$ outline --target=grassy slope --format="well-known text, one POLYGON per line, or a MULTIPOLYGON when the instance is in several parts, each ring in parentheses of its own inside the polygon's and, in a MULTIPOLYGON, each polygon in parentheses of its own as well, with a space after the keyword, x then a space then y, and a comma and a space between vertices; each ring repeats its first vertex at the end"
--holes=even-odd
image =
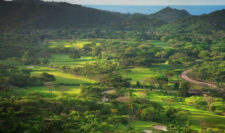
MULTIPOLYGON (((86 40, 62 40, 58 41, 60 40, 55 41, 53 40, 48 42, 50 43, 50 48, 82 48, 87 44, 92 44, 93 42, 86 40)), ((100 43, 96 43, 96 45, 100 45, 100 43)))
POLYGON ((91 57, 83 57, 76 59, 71 58, 69 55, 61 54, 55 54, 54 56, 53 54, 50 60, 50 64, 48 65, 59 66, 73 66, 71 67, 75 66, 79 66, 85 63, 97 61, 98 60, 91 57))
MULTIPOLYGON (((166 71, 171 69, 171 67, 167 64, 156 64, 158 65, 154 65, 150 68, 139 67, 135 67, 127 70, 124 70, 120 73, 125 77, 130 78, 132 79, 131 83, 134 84, 136 84, 137 81, 142 82, 147 78, 149 78, 157 76, 162 76, 165 71, 166 73, 166 71)), ((182 80, 179 77, 179 75, 175 75, 175 76, 170 78, 169 80, 182 80)))
POLYGON ((132 78, 132 82, 130 83, 134 84, 138 81, 141 82, 145 80, 145 78, 154 77, 152 76, 162 75, 158 72, 153 70, 153 69, 138 67, 134 68, 130 69, 129 68, 130 72, 128 70, 128 73, 125 69, 125 71, 122 71, 122 75, 125 77, 130 78, 132 78))
MULTIPOLYGON (((173 96, 168 96, 163 94, 159 92, 151 92, 145 97, 147 98, 151 101, 153 101, 161 104, 162 105, 166 108, 170 106, 177 108, 179 108, 190 111, 190 115, 188 117, 191 122, 193 128, 199 130, 200 130, 200 128, 201 122, 205 122, 210 127, 216 127, 225 128, 225 116, 218 115, 212 112, 201 110, 194 107, 190 105, 185 104, 180 102, 171 102, 173 103, 166 102, 164 101, 169 101, 169 99, 173 99, 175 97, 173 96)), ((144 96, 140 93, 137 92, 141 92, 144 90, 136 90, 136 91, 135 95, 138 97, 142 97, 144 96)))
POLYGON ((51 96, 55 97, 70 96, 74 96, 80 93, 80 85, 83 84, 90 84, 95 83, 95 81, 84 77, 79 77, 71 74, 65 73, 53 68, 36 66, 32 67, 27 67, 29 68, 33 70, 34 71, 30 74, 33 76, 37 76, 38 77, 42 72, 46 72, 52 74, 56 77, 56 81, 54 81, 55 85, 53 88, 49 88, 45 86, 28 87, 24 88, 20 88, 12 89, 12 92, 11 90, 10 94, 14 94, 16 96, 24 96, 32 94, 36 94, 41 95, 47 97, 51 97, 51 96))

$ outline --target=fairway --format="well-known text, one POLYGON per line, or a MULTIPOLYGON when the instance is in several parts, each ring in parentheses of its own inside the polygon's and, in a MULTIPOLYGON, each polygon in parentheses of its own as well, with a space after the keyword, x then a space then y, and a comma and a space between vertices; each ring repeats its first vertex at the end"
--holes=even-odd
POLYGON ((60 71, 54 68, 47 67, 33 66, 29 66, 27 67, 31 69, 34 71, 30 74, 33 76, 39 77, 42 72, 46 72, 55 76, 56 80, 56 81, 52 82, 55 84, 54 86, 50 88, 46 86, 34 87, 30 87, 14 89, 9 93, 13 93, 17 96, 37 95, 40 95, 46 97, 58 97, 69 96, 75 96, 79 94, 80 92, 80 85, 88 84, 92 84, 96 82, 95 81, 87 78, 66 73, 60 71))
POLYGON ((122 71, 122 75, 125 77, 133 79, 132 80, 131 84, 132 82, 132 84, 136 84, 137 81, 142 82, 147 78, 152 77, 159 75, 161 75, 160 73, 149 68, 144 68, 136 67, 138 68, 134 68, 122 71))
POLYGON ((131 121, 131 125, 135 130, 140 131, 148 129, 152 129, 152 126, 159 124, 154 122, 140 121, 131 121))
POLYGON ((91 62, 94 62, 98 60, 99 59, 95 59, 92 57, 84 56, 80 58, 76 59, 71 58, 69 55, 63 54, 55 54, 50 58, 50 62, 49 65, 52 66, 60 67, 61 66, 72 66, 70 67, 81 66, 83 64, 91 62))
POLYGON ((169 65, 165 64, 156 64, 158 65, 154 65, 150 68, 139 67, 135 67, 130 69, 126 69, 121 72, 122 75, 127 78, 131 78, 132 79, 131 83, 134 84, 136 84, 137 81, 142 82, 147 78, 149 78, 157 76, 163 76, 163 72, 167 72, 166 71, 171 69, 169 65))
MULTIPOLYGON (((82 48, 86 45, 89 44, 93 44, 94 42, 83 40, 62 40, 58 41, 60 40, 54 41, 56 40, 53 40, 49 41, 49 48, 55 49, 56 48, 82 48)), ((101 45, 99 44, 101 43, 96 43, 97 46, 101 45)))
MULTIPOLYGON (((186 103, 177 102, 173 99, 177 98, 174 96, 169 96, 164 94, 160 92, 152 92, 150 91, 148 95, 145 97, 147 98, 151 101, 153 102, 160 103, 164 108, 173 107, 178 108, 189 111, 191 113, 188 115, 188 119, 189 119, 191 123, 191 127, 197 130, 200 130, 201 124, 203 124, 203 123, 210 127, 217 128, 225 128, 225 116, 218 115, 212 112, 207 111, 198 109, 190 105, 184 104, 186 103)), ((135 95, 138 97, 143 97, 142 93, 140 93, 144 91, 142 90, 135 90, 135 95)))

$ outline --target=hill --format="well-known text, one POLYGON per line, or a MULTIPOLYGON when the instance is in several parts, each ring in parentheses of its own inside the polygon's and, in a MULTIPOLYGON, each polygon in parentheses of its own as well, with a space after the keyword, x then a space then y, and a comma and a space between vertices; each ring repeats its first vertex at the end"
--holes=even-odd
POLYGON ((58 28, 56 29, 65 28, 69 28, 74 27, 72 28, 87 27, 96 26, 106 24, 117 23, 123 20, 125 15, 118 13, 111 12, 94 9, 85 7, 79 5, 67 4, 69 3, 44 2, 37 0, 27 1, 29 0, 16 0, 14 1, 2 1, 0 5, 0 17, 2 18, 0 21, 0 28, 5 28, 3 29, 12 28, 22 29, 25 28, 58 28))
POLYGON ((162 31, 180 33, 192 32, 203 33, 210 33, 214 31, 220 31, 218 30, 224 31, 225 29, 225 10, 218 10, 220 11, 216 11, 209 14, 208 15, 194 16, 184 19, 177 20, 177 21, 161 27, 162 31))
POLYGON ((149 18, 154 19, 158 19, 162 20, 166 22, 170 22, 175 21, 177 20, 186 18, 191 16, 193 15, 191 15, 185 10, 181 10, 175 9, 168 7, 165 8, 155 13, 148 16, 149 18))
POLYGON ((178 10, 169 8, 169 7, 162 10, 154 14, 150 15, 134 14, 132 15, 106 11, 85 7, 79 5, 71 4, 63 2, 45 2, 38 0, 21 0, 5 1, 1 0, 0 9, 0 17, 2 18, 0 21, 0 29, 10 30, 11 29, 15 30, 16 29, 20 30, 23 29, 55 29, 78 28, 84 28, 113 25, 115 27, 120 28, 126 27, 135 29, 139 28, 148 27, 152 28, 153 27, 158 27, 172 21, 190 16, 190 14, 183 10, 178 10))
POLYGON ((163 25, 168 23, 164 21, 157 18, 150 18, 146 15, 140 14, 135 14, 128 16, 124 21, 123 19, 122 23, 119 23, 114 25, 114 29, 117 29, 138 30, 138 31, 146 29, 150 29, 162 26, 163 25))
POLYGON ((71 4, 63 2, 45 2, 38 0, 21 0, 5 1, 1 0, 0 7, 0 30, 6 31, 10 30, 45 29, 73 29, 86 28, 86 29, 98 27, 101 29, 105 28, 106 30, 110 28, 114 30, 142 30, 157 29, 163 32, 173 32, 177 33, 192 32, 197 32, 204 33, 211 32, 215 30, 224 30, 225 16, 225 10, 217 11, 207 15, 198 16, 194 16, 190 15, 187 11, 183 10, 179 10, 168 7, 163 9, 156 13, 150 15, 136 14, 123 14, 115 12, 104 11, 96 9, 85 7, 79 5, 71 4))

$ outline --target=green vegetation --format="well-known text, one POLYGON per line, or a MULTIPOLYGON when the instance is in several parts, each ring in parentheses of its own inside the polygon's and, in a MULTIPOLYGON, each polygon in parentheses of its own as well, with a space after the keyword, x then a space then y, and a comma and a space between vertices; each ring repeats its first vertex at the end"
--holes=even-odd
POLYGON ((167 8, 151 15, 133 14, 123 14, 103 11, 65 3, 44 2, 37 0, 14 0, 12 1, 0 1, 0 17, 5 19, 0 21, 0 132, 9 133, 13 132, 24 133, 76 133, 141 133, 145 132, 192 133, 223 133, 225 129, 225 120, 224 65, 225 53, 224 42, 224 10, 201 16, 192 16, 185 11, 167 8), (181 75, 184 70, 191 71, 186 75, 194 81, 199 81, 211 84, 207 86, 194 82, 187 82, 181 75))
MULTIPOLYGON (((116 51, 111 51, 107 54, 103 54, 101 59, 91 56, 86 55, 76 59, 71 58, 70 55, 62 53, 52 53, 46 66, 33 66, 17 64, 17 69, 25 70, 29 70, 31 77, 41 80, 39 86, 30 86, 15 88, 7 91, 6 81, 4 86, 6 89, 2 90, 1 97, 6 99, 12 95, 27 100, 27 104, 33 100, 32 97, 38 97, 50 102, 54 99, 57 104, 63 104, 65 109, 65 116, 57 115, 57 113, 52 113, 58 117, 53 120, 66 122, 65 119, 71 113, 66 113, 67 105, 64 105, 66 101, 73 97, 75 101, 81 99, 85 101, 91 99, 93 107, 89 106, 94 109, 103 106, 100 112, 96 117, 101 121, 100 116, 104 116, 109 119, 104 121, 110 125, 107 130, 116 130, 122 132, 129 131, 142 132, 146 130, 156 131, 155 126, 162 125, 166 125, 167 129, 171 131, 183 130, 196 131, 209 130, 204 128, 206 127, 218 131, 225 128, 223 123, 225 117, 220 114, 224 114, 224 100, 220 98, 208 96, 191 96, 192 93, 189 94, 189 88, 194 90, 195 86, 185 85, 188 83, 181 82, 180 75, 184 69, 185 61, 178 66, 173 66, 168 62, 171 58, 166 56, 162 57, 153 56, 155 61, 151 66, 147 67, 144 65, 127 67, 123 62, 124 54, 115 54, 116 51), (130 119, 133 114, 137 120, 130 119), (115 92, 106 92, 114 88, 115 92), (121 59, 116 56, 122 56, 121 59), (139 88, 137 89, 129 89, 131 88, 139 88), (119 123, 114 123, 115 120, 119 123), (161 63, 163 59, 165 62, 161 63), (128 107, 126 110, 124 106, 128 107), (183 115, 188 117, 181 117, 183 115), (94 105, 95 101, 97 105, 94 105)), ((150 47, 158 49, 152 53, 155 56, 159 50, 166 50, 169 44, 164 43, 160 44, 160 41, 146 41, 145 43, 151 43, 150 47)), ((142 41, 139 45, 136 41, 133 46, 140 49, 144 46, 142 41)), ((125 50, 124 50, 129 59, 136 57, 125 50)), ((34 114, 36 122, 40 122, 47 118, 43 113, 43 118, 38 120, 34 114)), ((101 48, 103 53, 108 51, 102 44, 101 48)), ((115 45, 105 44, 109 47, 118 47, 115 45)), ((33 79, 31 82, 38 84, 37 80, 33 79)), ((94 129, 96 131, 101 131, 106 129, 94 129)), ((107 39, 100 42, 111 42, 107 39)), ((40 130, 48 130, 44 126, 40 130)), ((85 132, 93 129, 85 128, 85 132)), ((85 110, 82 115, 87 116, 85 110)), ((100 46, 94 45, 92 49, 100 46)), ((7 60, 1 61, 6 64, 7 60)), ((77 131, 83 129, 78 127, 77 131)), ((76 110, 81 109, 82 105, 76 110)), ((98 42, 101 40, 92 40, 98 42)), ((43 109, 42 106, 37 108, 43 109)), ((7 65, 6 69, 10 69, 7 65)), ((10 103, 12 105, 17 103, 10 103)), ((27 128, 23 126, 24 130, 27 128)), ((128 49, 126 47, 122 49, 128 49)), ((56 128, 55 130, 60 130, 56 128)))
POLYGON ((77 66, 82 66, 80 65, 90 62, 94 62, 98 60, 96 59, 95 59, 92 57, 88 56, 84 56, 80 58, 76 59, 71 58, 69 55, 61 54, 56 54, 52 55, 52 58, 50 58, 51 63, 50 61, 49 65, 51 66, 55 66, 57 67, 64 66, 72 66, 70 67, 77 66))

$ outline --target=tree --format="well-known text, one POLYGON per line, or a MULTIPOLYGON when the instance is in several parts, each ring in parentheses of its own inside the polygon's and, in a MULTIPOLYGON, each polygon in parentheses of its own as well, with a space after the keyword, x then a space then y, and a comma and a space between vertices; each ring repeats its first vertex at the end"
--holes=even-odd
POLYGON ((29 51, 25 51, 27 52, 24 52, 21 58, 21 62, 25 64, 25 65, 29 65, 34 64, 36 65, 41 63, 41 61, 34 55, 29 51))
POLYGON ((203 50, 205 51, 200 51, 200 54, 199 52, 198 57, 202 59, 209 58, 210 54, 208 50, 203 50))
POLYGON ((84 45, 82 49, 86 55, 89 55, 90 52, 92 52, 92 47, 96 45, 97 44, 88 44, 84 45))
POLYGON ((28 80, 28 86, 42 86, 43 84, 43 82, 41 78, 35 77, 30 77, 28 80))
POLYGON ((182 97, 187 97, 189 95, 190 83, 188 82, 181 82, 179 90, 179 95, 182 97))
POLYGON ((124 115, 125 116, 113 115, 109 117, 108 116, 107 122, 115 125, 117 130, 120 124, 127 125, 128 123, 128 117, 124 115))
POLYGON ((137 51, 138 49, 133 47, 129 47, 125 49, 124 56, 126 58, 131 58, 136 56, 137 55, 137 51))
POLYGON ((160 112, 158 112, 158 110, 152 107, 149 107, 145 109, 141 112, 141 118, 144 120, 151 121, 155 120, 159 120, 160 118, 160 112))
POLYGON ((214 110, 212 108, 212 103, 214 102, 214 98, 211 96, 206 96, 204 97, 206 102, 207 102, 208 106, 208 110, 210 111, 214 110))
POLYGON ((102 49, 100 47, 96 47, 92 49, 94 50, 92 52, 93 56, 101 57, 101 53, 102 49))
POLYGON ((100 83, 104 85, 111 86, 109 87, 114 87, 120 89, 123 87, 130 87, 130 83, 131 79, 129 78, 123 78, 121 75, 117 74, 110 74, 108 75, 104 77, 103 76, 101 80, 100 78, 100 83))
POLYGON ((163 76, 160 76, 156 78, 158 84, 160 89, 162 89, 163 85, 167 85, 168 83, 168 78, 163 76))
POLYGON ((174 68, 178 68, 177 67, 183 64, 179 61, 178 60, 174 60, 170 59, 168 63, 170 63, 168 64, 174 68))
POLYGON ((41 64, 44 65, 49 63, 49 60, 47 58, 43 58, 45 59, 41 60, 41 64))
POLYGON ((175 82, 174 84, 174 88, 175 90, 179 90, 180 83, 179 82, 175 82))
POLYGON ((142 87, 141 83, 138 81, 136 83, 136 87, 142 87))
POLYGON ((80 52, 76 49, 74 49, 70 57, 76 59, 81 57, 80 54, 80 52))
POLYGON ((83 86, 82 84, 81 89, 81 95, 86 96, 96 96, 101 95, 102 88, 98 86, 94 85, 83 86))
POLYGON ((32 71, 24 69, 13 68, 10 73, 9 80, 9 84, 21 87, 27 86, 28 85, 28 81, 30 78, 30 72, 32 71))
POLYGON ((56 80, 54 76, 54 75, 49 74, 45 72, 44 72, 42 73, 41 73, 40 77, 43 81, 48 82, 55 81, 56 80))

